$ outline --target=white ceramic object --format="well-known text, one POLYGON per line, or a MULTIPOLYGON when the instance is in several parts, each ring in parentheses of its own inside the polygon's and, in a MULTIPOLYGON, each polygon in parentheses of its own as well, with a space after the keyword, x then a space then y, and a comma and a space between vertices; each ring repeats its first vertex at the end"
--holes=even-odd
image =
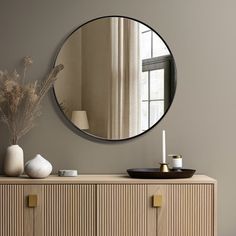
POLYGON ((182 169, 182 155, 176 154, 170 154, 167 156, 172 157, 172 168, 175 169, 182 169))
POLYGON ((78 176, 78 171, 76 170, 59 170, 58 173, 59 176, 64 177, 74 177, 78 176))
POLYGON ((14 177, 18 176, 22 174, 24 170, 24 157, 23 150, 20 146, 16 145, 12 145, 7 148, 6 153, 4 164, 4 173, 8 176, 14 177))
POLYGON ((39 154, 37 154, 32 160, 28 161, 25 165, 25 172, 29 177, 34 178, 45 178, 49 176, 52 171, 52 167, 51 163, 44 158, 39 154))
POLYGON ((173 158, 172 161, 173 165, 172 163, 174 169, 181 169, 182 167, 182 158, 173 158))

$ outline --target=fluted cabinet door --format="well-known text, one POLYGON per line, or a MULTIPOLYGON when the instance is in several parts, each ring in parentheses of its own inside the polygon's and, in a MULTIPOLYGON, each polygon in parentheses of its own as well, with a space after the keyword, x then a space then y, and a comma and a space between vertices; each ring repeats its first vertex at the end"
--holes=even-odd
POLYGON ((23 221, 24 217, 23 216, 24 203, 23 202, 23 186, 21 185, 0 185, 0 236, 24 236, 23 221))
POLYGON ((61 184, 62 185, 36 185, 28 186, 27 194, 37 194, 38 198, 38 206, 35 208, 28 208, 26 212, 28 219, 27 223, 32 225, 33 229, 33 234, 28 233, 26 236, 75 236, 96 236, 96 189, 95 185, 89 184, 76 185, 70 184, 65 185, 61 184))
POLYGON ((147 225, 147 210, 148 206, 147 189, 147 185, 143 185, 127 184, 123 185, 115 184, 108 184, 104 185, 98 185, 97 188, 97 236, 148 236, 147 225))
POLYGON ((162 195, 163 203, 160 208, 149 208, 149 224, 150 236, 156 235, 155 230, 157 235, 166 236, 212 236, 216 235, 214 223, 215 223, 215 218, 214 206, 215 202, 214 195, 214 185, 210 184, 172 184, 168 185, 163 185, 162 187, 153 185, 148 186, 148 196, 162 195))

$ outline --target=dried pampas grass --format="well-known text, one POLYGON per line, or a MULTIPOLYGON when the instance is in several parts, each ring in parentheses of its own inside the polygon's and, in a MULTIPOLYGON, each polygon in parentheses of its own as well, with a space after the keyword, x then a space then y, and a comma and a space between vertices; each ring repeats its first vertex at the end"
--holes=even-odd
POLYGON ((11 73, 7 71, 0 71, 0 121, 4 122, 7 126, 9 130, 10 136, 10 144, 17 144, 20 138, 27 133, 30 129, 34 127, 35 123, 35 119, 40 116, 41 112, 41 102, 42 100, 57 78, 57 74, 64 68, 63 65, 59 65, 53 68, 46 80, 41 83, 37 81, 26 81, 26 73, 28 69, 33 63, 32 58, 27 56, 23 60, 23 71, 22 75, 18 74, 16 70, 11 73))

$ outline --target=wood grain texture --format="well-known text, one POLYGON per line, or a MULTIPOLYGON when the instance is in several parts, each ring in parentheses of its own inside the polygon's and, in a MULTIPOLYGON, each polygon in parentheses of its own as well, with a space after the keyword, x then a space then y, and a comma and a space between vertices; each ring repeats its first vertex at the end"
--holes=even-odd
POLYGON ((0 184, 30 184, 34 185, 47 184, 198 184, 217 183, 214 179, 204 175, 195 175, 191 178, 181 179, 137 179, 131 178, 126 175, 80 175, 76 177, 61 177, 54 175, 52 175, 47 178, 43 179, 31 179, 25 176, 22 176, 18 178, 12 178, 1 176, 0 179, 0 184))
POLYGON ((97 236, 148 236, 147 233, 147 185, 112 185, 98 185, 97 188, 97 236))
POLYGON ((163 205, 160 209, 150 208, 149 211, 149 231, 150 229, 149 235, 174 236, 216 236, 215 224, 216 224, 215 220, 214 191, 214 185, 210 184, 194 185, 177 185, 155 186, 148 185, 148 192, 149 196, 156 194, 162 194, 164 199, 163 205), (153 234, 156 230, 157 234, 153 234))
POLYGON ((218 204, 217 206, 218 202, 218 189, 217 185, 218 186, 216 182, 213 186, 214 190, 213 197, 213 207, 214 213, 213 218, 214 216, 214 223, 213 221, 214 227, 213 225, 214 229, 214 236, 217 236, 218 228, 218 204))
POLYGON ((0 185, 0 236, 24 236, 23 221, 24 204, 23 203, 23 186, 21 185, 0 185))
POLYGON ((44 217, 42 209, 43 204, 43 186, 28 185, 24 185, 24 236, 41 236, 43 235, 41 226, 39 228, 41 222, 44 217), (36 208, 29 208, 28 205, 28 200, 27 200, 29 195, 37 195, 38 200, 38 204, 36 208))
POLYGON ((96 181, 94 176, 83 176, 82 181, 77 179, 63 181, 59 184, 60 177, 50 177, 49 183, 45 180, 47 184, 30 184, 32 180, 24 180, 24 184, 1 184, 2 179, 0 177, 0 236, 118 236, 217 236, 217 226, 216 222, 217 212, 217 205, 216 198, 217 192, 216 185, 216 181, 205 176, 195 177, 187 183, 181 179, 177 182, 168 180, 168 182, 161 180, 142 180, 136 179, 134 183, 128 177, 111 175, 106 181, 102 182, 105 176, 100 176, 96 181), (27 205, 27 195, 37 194, 38 204, 36 208, 29 208, 27 205), (153 207, 152 200, 154 195, 162 195, 162 206, 158 208, 153 207))
POLYGON ((34 231, 36 232, 35 236, 96 236, 96 192, 95 194, 96 187, 93 185, 44 185, 38 186, 37 184, 34 188, 33 193, 37 192, 41 192, 39 195, 39 206, 34 209, 35 213, 34 218, 35 223, 34 224, 35 228, 34 231))

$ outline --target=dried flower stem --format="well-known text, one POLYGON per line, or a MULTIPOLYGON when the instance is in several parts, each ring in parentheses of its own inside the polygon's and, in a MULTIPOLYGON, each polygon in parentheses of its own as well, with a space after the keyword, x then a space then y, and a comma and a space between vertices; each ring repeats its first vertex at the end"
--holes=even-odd
POLYGON ((41 104, 42 100, 57 78, 56 77, 59 72, 63 69, 63 65, 59 65, 54 68, 53 69, 45 81, 40 86, 38 81, 32 82, 27 82, 25 80, 28 67, 33 63, 32 59, 29 57, 24 57, 24 66, 23 75, 19 76, 16 71, 12 73, 0 71, 0 121, 4 122, 7 126, 10 134, 10 144, 17 144, 20 138, 28 132, 34 127, 34 122, 36 118, 40 116, 41 104))

